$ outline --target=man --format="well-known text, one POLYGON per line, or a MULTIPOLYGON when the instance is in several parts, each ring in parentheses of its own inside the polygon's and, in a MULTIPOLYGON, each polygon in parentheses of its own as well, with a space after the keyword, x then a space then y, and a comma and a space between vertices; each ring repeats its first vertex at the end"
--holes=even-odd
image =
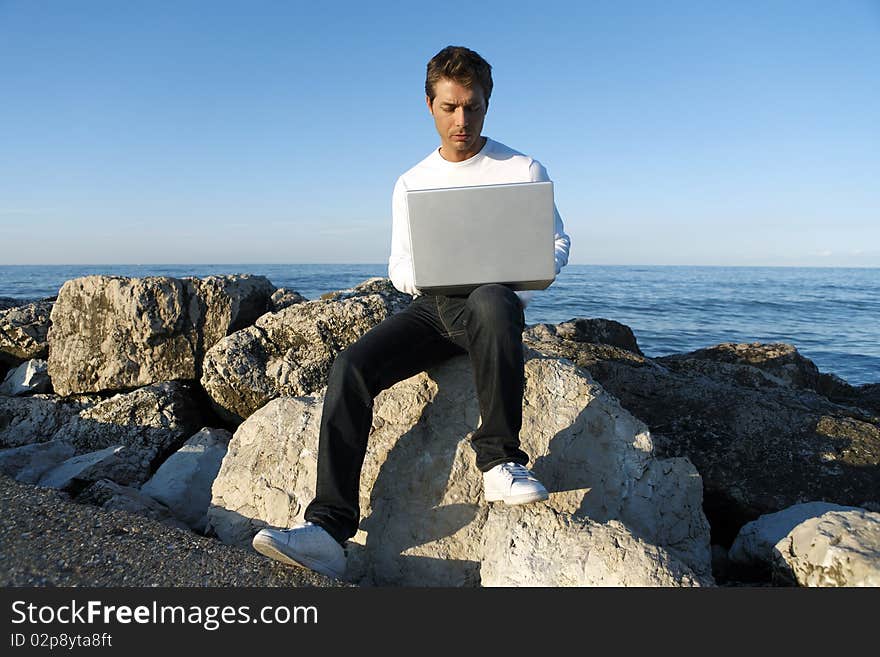
MULTIPOLYGON (((379 392, 455 355, 468 354, 472 363, 482 422, 471 438, 479 470, 483 471, 485 501, 523 504, 546 500, 547 491, 525 466, 529 458, 519 445, 524 385, 522 334, 525 324, 524 309, 533 293, 515 292, 501 284, 482 285, 466 296, 423 296, 414 284, 407 224, 406 190, 550 180, 542 164, 481 134, 492 90, 491 65, 470 49, 450 46, 438 53, 427 65, 426 102, 442 142, 439 148, 397 180, 392 197, 393 222, 389 277, 396 288, 415 297, 405 310, 387 318, 338 355, 330 371, 321 420, 315 497, 304 512, 305 523, 289 530, 261 529, 252 542, 256 550, 278 560, 339 578, 344 575, 346 560, 343 543, 356 533, 359 521, 359 482, 371 426, 373 399, 379 392)), ((570 241, 554 207, 556 274, 567 263, 570 241)))

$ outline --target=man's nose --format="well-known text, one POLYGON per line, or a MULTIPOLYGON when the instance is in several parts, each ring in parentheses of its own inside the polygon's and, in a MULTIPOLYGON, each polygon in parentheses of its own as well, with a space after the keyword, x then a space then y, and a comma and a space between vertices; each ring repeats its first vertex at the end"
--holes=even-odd
POLYGON ((464 107, 457 107, 455 111, 455 119, 456 125, 464 127, 468 124, 468 120, 467 113, 464 107))

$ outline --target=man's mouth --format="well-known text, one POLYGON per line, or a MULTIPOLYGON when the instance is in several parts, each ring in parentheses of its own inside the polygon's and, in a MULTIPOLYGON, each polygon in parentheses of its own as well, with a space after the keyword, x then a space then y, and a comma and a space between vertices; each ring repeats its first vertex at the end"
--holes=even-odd
POLYGON ((467 134, 456 134, 454 135, 453 136, 453 140, 462 141, 466 140, 471 136, 467 134))

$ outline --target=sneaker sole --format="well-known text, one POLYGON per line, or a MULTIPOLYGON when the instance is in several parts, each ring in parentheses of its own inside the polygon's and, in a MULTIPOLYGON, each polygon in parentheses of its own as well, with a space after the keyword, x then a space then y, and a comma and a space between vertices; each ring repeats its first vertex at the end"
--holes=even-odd
POLYGON ((549 493, 534 492, 515 496, 509 496, 505 497, 501 495, 494 496, 492 495, 486 495, 485 498, 487 502, 502 502, 508 505, 519 505, 542 501, 549 499, 549 493))
POLYGON ((322 562, 315 561, 306 557, 300 557, 296 559, 281 551, 277 546, 274 540, 270 537, 258 534, 252 541, 252 545, 255 550, 263 555, 285 564, 314 571, 323 575, 341 580, 344 574, 331 569, 322 562))

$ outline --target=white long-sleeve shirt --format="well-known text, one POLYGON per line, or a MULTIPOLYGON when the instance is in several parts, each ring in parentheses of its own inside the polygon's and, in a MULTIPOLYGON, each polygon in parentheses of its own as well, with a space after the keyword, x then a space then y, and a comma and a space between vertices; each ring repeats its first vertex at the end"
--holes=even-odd
MULTIPOLYGON (((461 162, 451 162, 444 159, 437 148, 424 159, 399 177, 395 185, 392 197, 392 240, 388 272, 393 285, 402 292, 416 296, 421 293, 415 286, 408 227, 408 211, 405 194, 409 190, 526 182, 550 181, 545 167, 538 161, 487 137, 484 147, 474 156, 461 162)), ((555 227, 555 261, 556 275, 567 264, 571 238, 564 232, 563 222, 554 203, 555 227)), ((525 307, 533 297, 534 291, 519 291, 518 295, 525 307)))

